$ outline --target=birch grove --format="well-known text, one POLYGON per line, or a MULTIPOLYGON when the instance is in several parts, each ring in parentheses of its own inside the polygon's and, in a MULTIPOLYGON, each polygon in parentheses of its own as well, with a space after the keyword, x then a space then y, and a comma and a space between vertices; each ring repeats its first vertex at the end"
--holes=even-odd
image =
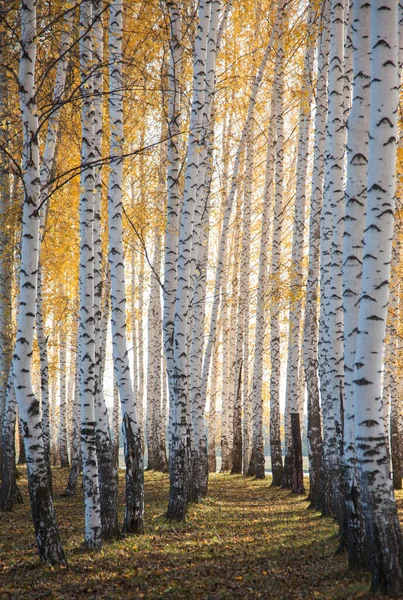
MULTIPOLYGON (((56 520, 54 502, 82 503, 83 538, 86 549, 99 551, 105 541, 151 532, 148 493, 158 487, 160 517, 179 539, 186 533, 175 524, 216 509, 216 489, 269 490, 270 497, 290 501, 289 492, 338 525, 339 554, 345 553, 349 567, 370 571, 373 591, 402 594, 402 537, 397 506, 403 477, 402 268, 403 120, 401 114, 402 8, 393 0, 336 0, 182 1, 89 0, 45 3, 13 0, 0 3, 0 432, 1 512, 18 510, 27 488, 39 558, 50 565, 67 565, 56 520), (118 483, 124 480, 124 500, 118 483)), ((253 509, 248 501, 241 509, 253 523, 253 509)), ((146 543, 123 540, 142 553, 146 543)))

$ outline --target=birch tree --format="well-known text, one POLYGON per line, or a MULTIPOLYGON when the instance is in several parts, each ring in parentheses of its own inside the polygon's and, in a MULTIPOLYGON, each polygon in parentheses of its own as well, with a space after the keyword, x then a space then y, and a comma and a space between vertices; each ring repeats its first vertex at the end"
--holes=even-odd
POLYGON ((373 589, 399 593, 403 590, 402 555, 402 537, 390 473, 389 452, 386 442, 382 416, 381 395, 381 376, 388 301, 394 213, 396 144, 397 134, 397 114, 400 79, 398 49, 398 3, 377 0, 371 4, 370 15, 371 34, 370 39, 371 54, 367 197, 364 235, 362 276, 355 361, 353 379, 353 392, 355 427, 355 440, 361 480, 361 501, 368 541, 373 589))
POLYGON ((265 476, 265 464, 263 430, 263 374, 264 352, 264 342, 267 324, 267 298, 268 268, 270 213, 272 202, 275 148, 275 109, 276 103, 274 90, 273 92, 269 121, 265 171, 265 180, 263 198, 259 261, 258 284, 256 306, 256 320, 255 349, 252 382, 252 441, 251 458, 247 474, 262 480, 265 476))
POLYGON ((296 182, 296 198, 294 208, 293 233, 290 281, 289 326, 286 391, 286 414, 290 413, 290 432, 285 461, 285 476, 294 493, 304 493, 301 432, 300 409, 303 399, 299 395, 299 383, 302 378, 299 372, 300 364, 300 338, 302 303, 302 281, 303 277, 302 266, 304 241, 307 167, 308 161, 309 130, 311 115, 312 89, 311 81, 314 52, 314 43, 315 13, 314 8, 310 2, 308 9, 307 26, 307 36, 302 79, 305 90, 302 95, 300 106, 298 142, 298 150, 296 182))
POLYGON ((126 308, 125 273, 122 234, 122 211, 123 143, 124 139, 123 120, 122 44, 123 8, 122 0, 113 0, 110 7, 109 36, 109 53, 110 57, 109 76, 110 89, 109 102, 109 110, 111 126, 110 151, 111 160, 108 190, 109 256, 111 279, 111 295, 112 311, 111 315, 113 356, 114 366, 121 404, 125 446, 126 478, 126 500, 124 524, 124 531, 128 533, 139 533, 143 532, 144 508, 144 481, 141 433, 138 421, 133 387, 131 381, 126 336, 126 308))
POLYGON ((88 548, 99 548, 101 544, 101 517, 97 455, 95 434, 96 420, 95 412, 96 392, 95 322, 94 297, 94 172, 92 165, 95 159, 93 88, 93 48, 91 27, 93 22, 92 1, 84 0, 80 8, 80 30, 81 36, 79 45, 80 57, 81 82, 83 90, 82 117, 82 165, 87 168, 81 172, 80 219, 80 256, 79 279, 80 306, 79 313, 80 385, 81 420, 81 439, 85 516, 85 543, 88 548))
POLYGON ((280 400, 279 396, 280 376, 280 342, 279 319, 279 285, 281 253, 281 245, 283 218, 284 128, 284 36, 285 18, 284 3, 280 3, 278 10, 279 14, 276 35, 277 46, 276 51, 274 86, 274 92, 276 100, 275 112, 276 116, 276 151, 275 174, 275 196, 273 222, 271 264, 271 276, 270 335, 270 357, 271 363, 270 386, 270 439, 272 478, 272 485, 282 485, 283 469, 280 430, 280 400))
POLYGON ((172 402, 172 436, 170 452, 170 494, 167 517, 179 521, 184 520, 188 501, 189 474, 189 465, 187 461, 188 429, 189 385, 187 363, 189 351, 188 341, 190 309, 189 305, 190 297, 192 250, 192 237, 196 200, 197 173, 199 148, 199 130, 202 122, 203 94, 206 64, 206 50, 210 16, 210 1, 201 0, 199 7, 193 70, 193 94, 188 141, 184 191, 179 231, 177 271, 177 284, 173 336, 173 360, 171 376, 172 402))
POLYGON ((28 482, 33 520, 39 555, 42 561, 54 564, 65 564, 66 560, 58 532, 44 454, 40 408, 38 400, 33 393, 31 375, 32 353, 35 324, 35 312, 39 243, 39 172, 38 117, 36 103, 35 77, 37 21, 35 0, 27 0, 21 4, 21 51, 19 81, 20 105, 22 116, 24 138, 23 161, 24 196, 21 247, 20 284, 20 296, 17 326, 17 333, 11 368, 14 376, 16 396, 24 432, 24 440, 27 458, 28 482))
POLYGON ((363 255, 363 234, 361 225, 365 219, 367 188, 369 106, 370 56, 370 42, 368 32, 370 28, 370 5, 356 0, 350 9, 352 13, 353 95, 351 111, 348 118, 347 157, 347 179, 346 183, 342 273, 344 325, 344 379, 345 383, 343 437, 343 474, 345 489, 345 514, 342 535, 347 538, 350 566, 366 566, 368 558, 365 547, 365 534, 359 506, 357 504, 359 477, 356 466, 357 462, 355 445, 353 379, 358 324, 359 298, 361 289, 361 274, 363 255))
POLYGON ((308 398, 308 451, 309 463, 310 495, 311 505, 319 509, 321 506, 321 472, 322 450, 322 433, 318 371, 318 335, 317 312, 320 247, 320 222, 323 186, 325 137, 327 98, 327 83, 330 35, 329 23, 330 9, 330 0, 325 0, 322 7, 321 32, 318 38, 318 53, 317 80, 315 94, 315 102, 316 106, 312 184, 310 203, 309 243, 308 271, 303 342, 303 356, 308 398))
POLYGON ((342 302, 341 275, 343 198, 343 179, 345 136, 343 121, 343 66, 345 23, 345 8, 343 3, 337 0, 331 3, 328 99, 328 114, 325 145, 324 188, 321 222, 321 271, 320 360, 321 392, 323 416, 323 455, 325 479, 324 496, 324 514, 330 514, 340 517, 341 498, 340 493, 341 409, 341 400, 343 392, 343 335, 341 303, 342 302))

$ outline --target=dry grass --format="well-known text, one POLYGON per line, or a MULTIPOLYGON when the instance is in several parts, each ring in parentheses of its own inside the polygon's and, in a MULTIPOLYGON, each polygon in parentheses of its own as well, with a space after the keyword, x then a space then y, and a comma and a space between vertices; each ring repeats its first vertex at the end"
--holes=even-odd
POLYGON ((146 473, 146 531, 144 535, 128 537, 105 545, 99 553, 90 552, 83 548, 83 515, 82 492, 74 499, 61 498, 68 471, 54 468, 55 501, 60 529, 69 562, 68 569, 51 568, 38 563, 29 510, 25 471, 21 470, 20 483, 26 503, 9 514, 0 514, 0 599, 7 599, 99 599, 134 598, 207 599, 211 600, 241 598, 246 599, 326 599, 383 598, 369 595, 370 579, 368 574, 349 572, 345 556, 334 556, 337 545, 337 528, 333 522, 308 509, 305 499, 293 496, 284 491, 270 488, 270 481, 258 481, 237 476, 215 475, 210 478, 209 497, 200 505, 191 505, 187 522, 179 525, 168 524, 163 517, 168 495, 168 476, 155 473, 146 473))

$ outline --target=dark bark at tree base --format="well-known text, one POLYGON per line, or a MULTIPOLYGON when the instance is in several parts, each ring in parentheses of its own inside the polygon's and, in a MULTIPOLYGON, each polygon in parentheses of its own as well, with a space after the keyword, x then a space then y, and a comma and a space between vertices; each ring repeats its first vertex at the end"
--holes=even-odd
POLYGON ((102 443, 97 439, 97 451, 101 515, 102 537, 108 539, 119 537, 120 534, 118 520, 118 472, 112 446, 111 440, 106 440, 102 443))
POLYGON ((44 444, 44 458, 47 470, 47 472, 49 487, 51 496, 53 497, 53 478, 52 473, 51 462, 50 443, 45 441, 45 438, 43 442, 44 444))
POLYGON ((308 500, 310 502, 309 509, 321 510, 322 502, 321 478, 320 476, 320 465, 319 468, 312 471, 310 466, 309 476, 310 484, 308 500))
POLYGON ((223 441, 222 439, 221 444, 221 452, 222 462, 220 472, 222 473, 229 472, 231 469, 231 459, 227 440, 223 441))
POLYGON ((152 457, 153 458, 149 457, 148 463, 146 471, 154 471, 164 473, 168 473, 168 465, 165 453, 161 448, 159 451, 154 452, 152 457))
POLYGON ((284 461, 284 466, 282 475, 281 484, 280 484, 282 489, 291 489, 292 485, 292 472, 291 463, 292 459, 291 455, 292 449, 289 447, 287 450, 284 461))
POLYGON ((62 458, 61 457, 60 468, 68 468, 70 467, 70 463, 68 459, 69 458, 62 458))
POLYGON ((26 456, 23 438, 22 432, 20 427, 19 434, 20 434, 19 441, 19 454, 18 465, 25 465, 26 463, 26 456))
POLYGON ((2 474, 1 482, 2 482, 0 494, 0 509, 3 511, 12 511, 17 495, 17 474, 15 448, 15 423, 14 426, 9 429, 3 437, 2 443, 3 449, 2 474))
POLYGON ((165 438, 164 440, 161 440, 159 445, 158 452, 157 468, 158 472, 164 473, 168 473, 168 462, 166 454, 165 442, 165 438))
POLYGON ((216 473, 217 469, 216 453, 215 448, 209 448, 208 457, 208 472, 211 473, 216 473))
POLYGON ((39 556, 41 561, 53 565, 67 565, 67 560, 62 546, 56 521, 56 517, 47 479, 46 473, 41 476, 31 473, 28 467, 28 484, 30 496, 32 518, 34 526, 39 556))
POLYGON ((73 458, 68 480, 65 492, 64 491, 64 496, 75 496, 77 489, 77 484, 78 480, 81 470, 81 458, 75 459, 73 458))
POLYGON ((144 475, 142 447, 140 429, 136 433, 133 423, 126 412, 123 419, 123 425, 125 445, 126 479, 126 499, 125 514, 123 528, 123 533, 143 533, 144 529, 144 475))
POLYGON ((341 494, 342 476, 339 464, 326 464, 323 458, 322 464, 321 483, 322 490, 321 503, 321 511, 323 516, 329 516, 334 518, 340 524, 343 518, 343 495, 341 494))
POLYGON ((19 455, 18 464, 18 465, 22 466, 20 465, 26 465, 26 458, 23 456, 19 455))
POLYGON ((317 375, 317 361, 312 364, 310 360, 306 369, 306 377, 308 396, 308 426, 307 430, 308 450, 310 491, 309 494, 310 508, 321 510, 322 502, 321 471, 323 448, 322 436, 321 415, 319 400, 319 393, 317 375))
POLYGON ((192 476, 190 484, 190 501, 196 502, 200 502, 207 496, 208 486, 208 463, 207 450, 206 446, 202 444, 199 448, 199 452, 194 452, 192 463, 192 476))
POLYGON ((190 457, 190 438, 186 435, 187 441, 185 446, 181 437, 177 438, 173 436, 172 439, 170 453, 170 493, 166 518, 170 520, 181 522, 185 521, 189 496, 190 466, 191 468, 190 457))
POLYGON ((379 591, 393 595, 403 596, 403 540, 394 497, 378 505, 375 491, 371 488, 365 476, 361 481, 361 502, 363 509, 368 546, 370 567, 372 576, 372 592, 379 591))
POLYGON ((292 478, 291 482, 292 492, 296 494, 305 494, 303 474, 302 440, 301 435, 300 417, 299 413, 291 413, 291 419, 292 451, 292 478))
POLYGON ((398 419, 392 416, 391 421, 391 430, 390 434, 391 446, 392 471, 393 481, 393 485, 394 489, 402 489, 402 479, 403 475, 401 450, 402 446, 402 437, 400 433, 399 428, 398 419))
POLYGON ((239 373, 237 391, 234 407, 233 420, 233 437, 232 460, 231 474, 242 474, 242 410, 241 394, 242 372, 242 360, 239 366, 239 373))
POLYGON ((258 479, 265 479, 265 460, 263 448, 254 446, 252 449, 251 458, 246 476, 254 476, 258 479))
POLYGON ((280 487, 282 485, 283 475, 283 465, 281 447, 281 442, 280 438, 270 442, 271 446, 271 458, 272 480, 272 486, 280 487))
POLYGON ((343 506, 343 512, 341 521, 339 525, 339 531, 340 541, 337 555, 347 550, 348 558, 349 568, 354 569, 369 569, 369 557, 365 532, 365 526, 360 499, 359 490, 356 484, 352 479, 358 476, 355 465, 349 464, 350 465, 343 464, 342 472, 343 478, 342 484, 343 506))

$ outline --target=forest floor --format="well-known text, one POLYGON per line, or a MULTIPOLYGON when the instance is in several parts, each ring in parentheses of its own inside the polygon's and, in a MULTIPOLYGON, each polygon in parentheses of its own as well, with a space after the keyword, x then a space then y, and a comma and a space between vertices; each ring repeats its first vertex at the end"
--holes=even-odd
MULTIPOLYGON (((168 495, 168 475, 146 472, 146 522, 144 535, 129 537, 105 544, 100 552, 87 551, 83 546, 83 503, 81 490, 75 499, 61 497, 68 475, 67 470, 54 469, 54 489, 58 521, 69 563, 69 567, 62 569, 41 565, 38 561, 30 516, 25 469, 19 468, 20 476, 19 482, 26 504, 15 507, 13 513, 0 513, 0 599, 120 599, 155 598, 215 600, 239 598, 271 600, 364 599, 380 599, 384 596, 368 594, 370 579, 368 574, 348 571, 346 555, 334 556, 338 543, 336 526, 333 521, 309 509, 305 498, 293 496, 285 491, 270 488, 270 478, 262 481, 221 474, 211 476, 208 499, 199 505, 191 504, 186 524, 167 523, 164 518, 168 495)), ((121 503, 122 507, 124 476, 121 472, 121 503)), ((403 494, 399 493, 399 504, 403 509, 403 494)))

